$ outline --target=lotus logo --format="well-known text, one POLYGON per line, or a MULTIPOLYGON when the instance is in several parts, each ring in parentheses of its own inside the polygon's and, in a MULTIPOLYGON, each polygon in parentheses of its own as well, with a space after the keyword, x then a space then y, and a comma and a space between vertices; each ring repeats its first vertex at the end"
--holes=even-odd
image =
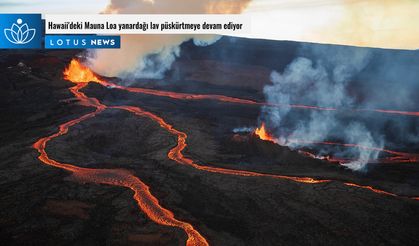
POLYGON ((11 28, 6 28, 4 29, 4 33, 8 41, 14 44, 22 45, 30 42, 34 39, 36 32, 36 30, 28 27, 27 23, 22 24, 22 19, 18 18, 16 22, 18 23, 16 25, 14 22, 11 28))

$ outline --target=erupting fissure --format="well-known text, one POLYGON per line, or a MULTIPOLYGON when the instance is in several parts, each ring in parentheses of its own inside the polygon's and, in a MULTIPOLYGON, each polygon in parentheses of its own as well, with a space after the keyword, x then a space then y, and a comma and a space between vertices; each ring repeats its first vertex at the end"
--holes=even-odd
MULTIPOLYGON (((260 139, 278 144, 279 143, 289 143, 309 145, 327 145, 344 147, 351 148, 356 148, 374 151, 383 152, 392 156, 372 160, 368 160, 369 163, 414 163, 419 161, 419 155, 417 154, 408 153, 390 150, 382 148, 363 146, 364 145, 355 144, 343 143, 327 141, 314 141, 298 139, 288 138, 277 138, 270 134, 266 127, 265 123, 263 121, 260 126, 261 127, 256 128, 253 133, 260 139)), ((299 150, 300 153, 304 155, 315 159, 319 159, 342 164, 349 163, 357 159, 345 158, 341 158, 330 156, 320 156, 308 151, 299 150)))
POLYGON ((254 130, 254 134, 260 138, 262 140, 268 141, 272 142, 277 143, 276 139, 269 133, 268 132, 265 126, 265 124, 266 123, 262 122, 261 126, 257 128, 254 130))
MULTIPOLYGON (((46 151, 46 146, 49 141, 68 133, 69 128, 81 122, 92 118, 109 108, 125 110, 139 116, 146 117, 156 122, 163 128, 177 137, 177 145, 170 150, 168 154, 168 158, 178 163, 192 167, 196 169, 212 173, 251 177, 264 177, 278 179, 290 180, 295 182, 313 184, 330 182, 335 180, 321 179, 316 179, 309 177, 302 177, 271 174, 262 173, 244 170, 232 169, 202 165, 196 163, 191 159, 184 156, 182 152, 187 146, 186 140, 187 134, 176 129, 162 118, 150 112, 148 112, 138 107, 130 106, 107 106, 101 103, 98 99, 87 97, 84 93, 80 92, 90 82, 95 82, 107 87, 113 87, 132 92, 169 97, 177 99, 191 99, 195 100, 206 99, 212 99, 226 102, 246 104, 255 104, 262 105, 264 104, 248 100, 216 95, 197 95, 154 90, 139 88, 130 88, 116 85, 99 78, 89 69, 73 58, 68 68, 64 70, 64 78, 77 84, 69 89, 79 101, 81 105, 89 107, 94 107, 95 111, 84 115, 80 117, 59 125, 59 131, 46 137, 41 138, 32 145, 39 153, 38 159, 45 164, 59 168, 73 173, 73 175, 83 181, 125 187, 131 189, 134 193, 134 197, 140 209, 153 221, 162 225, 177 227, 183 229, 188 237, 186 244, 188 246, 195 246, 208 245, 207 240, 189 223, 176 219, 173 213, 160 205, 158 199, 151 194, 149 187, 129 171, 120 169, 95 169, 79 167, 74 165, 57 161, 50 158, 46 151)), ((394 196, 398 195, 371 187, 350 183, 343 183, 344 185, 366 189, 379 194, 394 196)), ((274 142, 276 140, 267 131, 264 124, 254 133, 262 139, 274 142)), ((388 151, 388 153, 397 154, 400 152, 388 151)), ((307 106, 311 108, 319 109, 317 107, 307 106)), ((399 159, 396 155, 395 160, 399 159)))

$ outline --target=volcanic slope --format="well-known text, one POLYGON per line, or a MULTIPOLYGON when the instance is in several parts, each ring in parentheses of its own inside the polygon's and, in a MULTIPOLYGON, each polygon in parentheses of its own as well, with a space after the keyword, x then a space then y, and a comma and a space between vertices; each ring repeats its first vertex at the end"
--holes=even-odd
MULTIPOLYGON (((267 245, 312 243, 353 245, 358 244, 416 244, 417 218, 418 206, 415 201, 375 193, 369 190, 346 186, 341 182, 309 185, 288 180, 277 180, 261 177, 244 177, 205 172, 179 164, 167 158, 167 154, 177 143, 177 137, 163 129, 152 119, 136 115, 128 111, 109 109, 72 127, 67 135, 56 138, 48 144, 47 151, 53 158, 65 163, 75 163, 82 168, 103 169, 127 169, 149 186, 153 195, 180 220, 191 224, 213 245, 267 245)), ((41 136, 47 136, 57 131, 58 125, 89 113, 92 109, 80 106, 68 89, 72 84, 61 79, 61 73, 73 54, 51 53, 47 55, 8 55, 2 72, 13 79, 6 86, 11 95, 3 97, 7 122, 19 122, 15 127, 4 123, 2 129, 3 142, 1 151, 6 160, 3 165, 2 205, 6 208, 1 221, 1 238, 12 244, 21 244, 29 239, 35 244, 55 244, 62 241, 72 244, 104 244, 177 245, 186 243, 186 236, 182 230, 155 224, 139 210, 130 190, 101 185, 73 183, 67 173, 41 165, 36 159, 37 155, 29 146, 41 136), (31 74, 18 79, 25 66, 15 66, 20 60, 32 68, 31 74)), ((309 159, 289 150, 250 136, 233 136, 231 129, 241 124, 255 125, 259 108, 206 101, 187 102, 123 92, 91 83, 82 90, 88 97, 95 97, 108 106, 131 105, 152 112, 188 135, 184 156, 195 160, 198 164, 296 176, 307 176, 354 182, 377 187, 407 196, 416 195, 416 164, 379 166, 366 176, 353 174, 329 163, 309 159)), ((240 96, 240 89, 236 87, 234 92, 240 96)))

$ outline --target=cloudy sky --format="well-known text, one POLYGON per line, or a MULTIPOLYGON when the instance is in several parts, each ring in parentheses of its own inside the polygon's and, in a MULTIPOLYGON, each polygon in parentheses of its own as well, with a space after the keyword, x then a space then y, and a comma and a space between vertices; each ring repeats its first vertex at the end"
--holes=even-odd
MULTIPOLYGON (((280 40, 291 40, 341 44, 390 48, 413 49, 419 49, 419 1, 415 0, 282 0, 253 0, 246 11, 252 18, 252 33, 246 37, 280 40)), ((104 9, 110 0, 21 0, 17 1, 9 0, 3 0, 0 4, 0 12, 19 13, 23 12, 42 13, 77 13, 82 14, 97 13, 104 9)))
POLYGON ((4 13, 8 12, 9 13, 70 13, 96 13, 103 9, 110 0, 44 0, 2 0, 0 3, 0 12, 4 13))

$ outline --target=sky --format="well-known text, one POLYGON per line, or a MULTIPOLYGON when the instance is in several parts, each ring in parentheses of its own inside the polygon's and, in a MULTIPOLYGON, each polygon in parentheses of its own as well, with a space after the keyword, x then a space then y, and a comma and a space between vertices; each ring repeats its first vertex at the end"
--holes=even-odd
MULTIPOLYGON (((253 0, 245 12, 252 17, 252 33, 244 37, 280 40, 289 40, 339 44, 374 47, 405 49, 419 49, 419 0, 253 0)), ((87 14, 98 13, 106 7, 110 0, 22 0, 18 2, 11 0, 3 0, 0 4, 0 13, 22 13, 26 12, 39 13, 70 14, 87 14)))
POLYGON ((86 14, 97 13, 104 9, 107 4, 110 0, 1 0, 0 5, 0 13, 42 13, 67 14, 71 13, 86 14))

